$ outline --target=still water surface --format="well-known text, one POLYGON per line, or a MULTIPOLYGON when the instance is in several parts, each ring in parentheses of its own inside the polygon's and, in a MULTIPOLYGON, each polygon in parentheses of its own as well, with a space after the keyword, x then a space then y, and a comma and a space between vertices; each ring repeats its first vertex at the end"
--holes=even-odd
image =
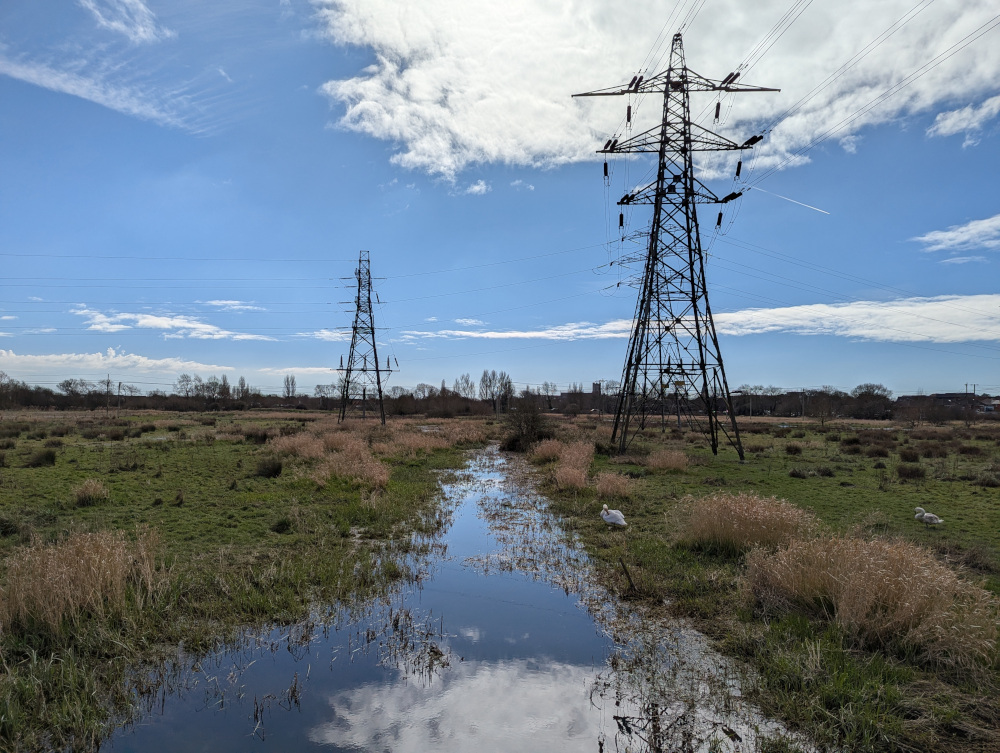
POLYGON ((724 662, 707 652, 702 638, 678 626, 649 625, 617 604, 592 581, 586 556, 557 529, 519 464, 491 448, 477 453, 463 472, 443 487, 452 519, 423 563, 423 578, 352 614, 317 615, 315 622, 247 638, 238 649, 219 652, 185 673, 137 725, 117 731, 106 748, 122 752, 189 751, 495 751, 754 750, 754 731, 777 729, 739 707, 735 682, 724 662))

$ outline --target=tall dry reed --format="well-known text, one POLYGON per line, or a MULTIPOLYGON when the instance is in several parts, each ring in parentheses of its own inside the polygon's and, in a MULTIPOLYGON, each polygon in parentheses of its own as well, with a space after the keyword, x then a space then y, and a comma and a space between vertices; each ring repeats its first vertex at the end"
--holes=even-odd
POLYGON ((598 474, 596 481, 596 489, 600 498, 609 499, 626 499, 630 497, 632 492, 632 483, 630 478, 621 474, 610 472, 602 472, 598 474))
POLYGON ((0 631, 41 628, 57 634, 66 623, 76 626, 86 613, 99 618, 121 614, 126 607, 130 585, 134 598, 140 603, 155 590, 157 582, 155 560, 159 547, 159 537, 155 531, 143 530, 133 542, 123 531, 106 531, 94 533, 74 533, 58 543, 46 544, 37 541, 10 556, 6 564, 6 579, 0 590, 0 631))
POLYGON ((861 645, 916 652, 924 660, 934 664, 967 668, 991 661, 995 656, 998 628, 998 602, 990 593, 961 578, 955 571, 935 560, 929 551, 907 542, 834 537, 792 541, 788 548, 771 553, 758 550, 749 554, 746 578, 749 590, 761 605, 780 610, 798 609, 834 621, 861 645))
POLYGON ((594 446, 592 442, 585 442, 581 441, 563 445, 560 451, 559 461, 554 473, 556 484, 561 488, 583 489, 587 486, 588 471, 594 455, 594 446))
POLYGON ((681 471, 686 470, 689 464, 689 460, 685 453, 678 450, 663 449, 651 453, 646 460, 645 465, 650 468, 661 470, 681 471))
POLYGON ((812 514, 783 500, 760 497, 751 493, 721 493, 702 498, 688 498, 685 503, 686 513, 677 529, 682 544, 734 554, 756 547, 772 548, 786 544, 795 538, 806 535, 816 527, 816 519, 812 514))
POLYGON ((561 456, 562 451, 565 446, 563 442, 555 439, 545 439, 538 443, 533 449, 531 453, 531 459, 536 462, 545 463, 559 460, 561 456))

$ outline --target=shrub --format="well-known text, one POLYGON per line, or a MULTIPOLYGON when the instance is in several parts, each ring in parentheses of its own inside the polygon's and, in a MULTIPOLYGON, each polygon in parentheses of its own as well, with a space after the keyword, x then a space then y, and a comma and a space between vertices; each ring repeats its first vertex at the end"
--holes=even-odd
POLYGON ((110 495, 109 491, 102 482, 96 479, 86 479, 80 486, 76 487, 73 491, 74 496, 77 507, 81 507, 92 506, 108 499, 110 495))
POLYGON ((281 460, 274 458, 263 458, 258 461, 256 468, 256 476, 264 478, 274 478, 280 476, 283 469, 283 465, 281 460))
POLYGON ((897 474, 900 479, 923 479, 926 475, 926 471, 922 466, 913 464, 902 463, 897 466, 897 474))
POLYGON ((42 467, 55 465, 56 461, 56 453, 54 449, 46 449, 37 452, 26 461, 26 467, 42 467))
POLYGON ((967 456, 980 456, 985 453, 981 447, 974 445, 963 444, 958 447, 958 453, 967 456))
POLYGON ((832 468, 825 466, 820 466, 815 469, 816 475, 823 477, 833 477, 835 474, 832 468))
POLYGON ((679 529, 680 542, 688 546, 735 554, 758 546, 771 548, 783 545, 796 537, 805 535, 816 527, 816 519, 812 514, 783 500, 759 497, 751 493, 720 493, 699 499, 690 498, 686 501, 687 513, 679 529))
POLYGON ((270 526, 270 530, 275 533, 282 534, 290 532, 292 527, 291 520, 287 517, 282 517, 276 521, 270 526))
POLYGON ((790 443, 785 446, 785 454, 792 456, 797 456, 802 454, 803 449, 801 445, 797 443, 790 443))
MULTIPOLYGON (((271 437, 269 432, 265 427, 252 426, 252 427, 243 427, 242 432, 245 441, 254 444, 263 444, 271 437)), ((167 429, 171 431, 176 430, 172 425, 167 429)))
POLYGON ((621 474, 610 472, 603 472, 598 474, 596 482, 596 488, 598 495, 602 498, 628 498, 631 494, 631 482, 629 478, 621 474))
POLYGON ((820 616, 838 624, 857 644, 870 648, 891 648, 901 652, 915 650, 928 662, 967 667, 989 659, 995 648, 997 636, 997 602, 988 592, 959 578, 956 573, 933 558, 929 551, 908 543, 835 537, 793 541, 787 548, 771 554, 760 550, 749 553, 746 574, 747 587, 760 604, 777 611, 795 610, 820 616))
POLYGON ((684 452, 677 450, 662 449, 654 452, 649 455, 646 461, 648 467, 660 470, 681 471, 686 470, 689 464, 689 460, 684 452))
POLYGON ((889 457, 889 451, 887 447, 878 445, 873 445, 866 448, 864 454, 868 457, 874 457, 885 458, 889 457))
POLYGON ((904 448, 899 451, 899 456, 901 461, 909 463, 915 463, 919 461, 920 455, 917 450, 909 448, 904 448))
POLYGON ((0 439, 0 450, 7 449, 14 449, 17 443, 16 439, 9 438, 7 439, 0 439))
POLYGON ((552 438, 553 432, 535 400, 530 398, 516 400, 503 419, 506 433, 501 442, 501 449, 508 451, 525 452, 539 440, 552 438))
POLYGON ((26 630, 45 629, 52 633, 59 633, 67 621, 76 625, 85 613, 99 618, 123 613, 130 585, 136 599, 153 592, 156 586, 155 557, 159 548, 159 539, 155 531, 144 531, 132 542, 121 530, 94 533, 75 533, 54 544, 44 544, 37 541, 11 555, 6 561, 6 583, 0 594, 0 632, 16 628, 26 630))
POLYGON ((808 477, 808 473, 802 468, 795 467, 789 470, 789 476, 793 478, 804 479, 808 477))

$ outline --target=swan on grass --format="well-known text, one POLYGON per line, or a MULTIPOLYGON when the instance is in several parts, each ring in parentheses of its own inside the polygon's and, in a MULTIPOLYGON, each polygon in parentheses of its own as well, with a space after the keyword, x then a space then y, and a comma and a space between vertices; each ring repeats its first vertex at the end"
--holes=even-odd
POLYGON ((943 519, 934 514, 925 512, 923 508, 917 507, 915 510, 915 520, 922 522, 927 526, 934 525, 938 525, 943 523, 943 519))
POLYGON ((605 523, 609 525, 624 527, 627 525, 623 514, 620 510, 609 510, 607 504, 604 504, 601 512, 601 516, 605 523))

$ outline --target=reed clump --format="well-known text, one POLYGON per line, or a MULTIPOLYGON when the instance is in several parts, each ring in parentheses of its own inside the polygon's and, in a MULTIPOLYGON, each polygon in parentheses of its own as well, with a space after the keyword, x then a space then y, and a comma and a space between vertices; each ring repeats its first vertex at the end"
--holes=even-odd
POLYGON ((559 461, 554 473, 555 481, 559 488, 583 489, 587 487, 588 472, 594 456, 594 446, 592 442, 580 441, 562 445, 559 455, 559 461))
POLYGON ((5 564, 6 578, 0 590, 0 631, 42 630, 58 635, 67 625, 77 626, 86 614, 101 618, 124 613, 130 596, 140 602, 157 588, 156 558, 160 544, 159 536, 153 529, 142 530, 133 541, 122 531, 75 533, 58 542, 47 544, 37 540, 9 557, 5 564))
POLYGON ((533 449, 531 453, 531 458, 534 462, 541 463, 547 463, 559 460, 565 443, 555 439, 545 439, 538 443, 533 449))
POLYGON ((95 479, 87 479, 79 486, 73 490, 74 499, 77 507, 83 507, 92 506, 107 500, 111 494, 106 486, 99 480, 95 479))
POLYGON ((836 537, 793 540, 788 547, 774 552, 755 550, 748 557, 746 579, 748 589, 758 603, 770 610, 785 611, 797 610, 833 621, 861 647, 887 649, 904 654, 913 653, 928 663, 965 669, 994 661, 997 643, 998 602, 989 592, 961 578, 955 571, 935 559, 928 550, 907 542, 836 537))
POLYGON ((751 493, 721 493, 702 498, 688 498, 685 503, 687 514, 678 532, 680 543, 690 547, 710 550, 732 555, 757 547, 771 549, 785 545, 796 538, 808 535, 817 528, 816 518, 810 513, 783 500, 761 497, 751 493))
POLYGON ((607 472, 602 472, 598 474, 596 481, 596 489, 600 498, 607 499, 628 499, 632 493, 632 483, 631 479, 619 473, 607 472))
POLYGON ((684 452, 677 450, 663 449, 651 453, 646 460, 646 466, 657 470, 674 471, 683 471, 687 469, 689 465, 689 460, 687 456, 684 452))

